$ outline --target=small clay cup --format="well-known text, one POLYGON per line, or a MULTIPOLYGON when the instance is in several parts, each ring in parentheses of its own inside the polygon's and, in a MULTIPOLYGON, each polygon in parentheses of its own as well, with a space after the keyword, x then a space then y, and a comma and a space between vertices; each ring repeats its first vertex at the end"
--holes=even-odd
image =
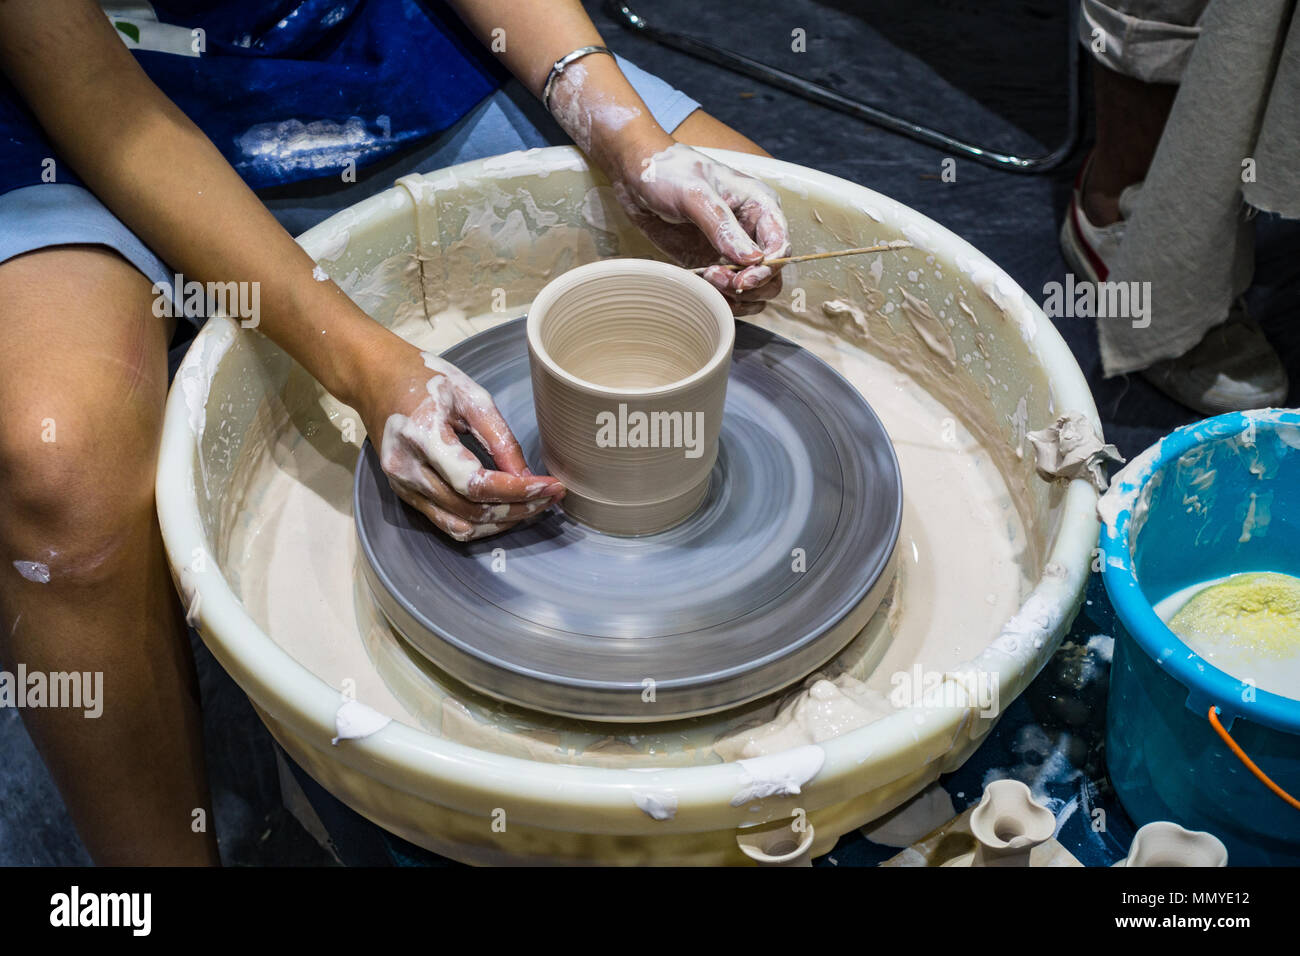
POLYGON ((704 500, 716 455, 735 334, 734 319, 722 294, 701 277, 664 262, 635 259, 610 259, 574 268, 548 283, 534 300, 526 323, 534 401, 546 471, 567 486, 563 507, 568 516, 599 531, 619 535, 644 535, 669 529, 689 517, 704 500))

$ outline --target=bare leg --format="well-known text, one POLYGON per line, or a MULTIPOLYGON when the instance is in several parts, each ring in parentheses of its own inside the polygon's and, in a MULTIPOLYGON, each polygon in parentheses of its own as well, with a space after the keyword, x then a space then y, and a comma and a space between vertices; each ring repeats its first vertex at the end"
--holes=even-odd
POLYGON ((1156 150, 1178 88, 1174 85, 1144 83, 1094 63, 1094 87, 1096 103, 1096 144, 1083 188, 1083 212, 1095 226, 1106 226, 1119 220, 1119 196, 1126 187, 1144 179, 1156 150))
POLYGON ((154 507, 154 475, 166 387, 167 321, 153 316, 150 282, 122 258, 101 246, 67 246, 33 252, 0 265, 0 498, 0 653, 10 668, 24 663, 29 672, 103 672, 102 716, 89 720, 80 709, 23 709, 23 720, 58 785, 85 845, 99 864, 218 864, 203 760, 197 683, 183 618, 167 569, 154 507), (15 560, 48 565, 48 583, 40 572, 23 574, 15 560))

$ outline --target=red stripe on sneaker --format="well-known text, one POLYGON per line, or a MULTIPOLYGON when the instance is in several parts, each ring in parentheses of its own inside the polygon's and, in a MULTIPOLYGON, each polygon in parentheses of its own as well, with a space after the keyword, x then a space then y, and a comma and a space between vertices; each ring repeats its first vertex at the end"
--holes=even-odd
POLYGON ((1087 242, 1080 226, 1078 204, 1072 196, 1069 210, 1071 218, 1072 231, 1077 244, 1083 251, 1089 263, 1093 268, 1096 274, 1096 281, 1106 281, 1108 274, 1108 268, 1104 262, 1087 242))
POLYGON ((1095 147, 1088 152, 1080 166, 1075 179, 1069 209, 1071 231, 1076 244, 1081 249, 1095 273, 1094 281, 1105 281, 1108 275, 1108 268, 1104 262, 1086 241, 1080 222, 1079 202, 1081 198, 1083 185, 1095 151, 1095 147))

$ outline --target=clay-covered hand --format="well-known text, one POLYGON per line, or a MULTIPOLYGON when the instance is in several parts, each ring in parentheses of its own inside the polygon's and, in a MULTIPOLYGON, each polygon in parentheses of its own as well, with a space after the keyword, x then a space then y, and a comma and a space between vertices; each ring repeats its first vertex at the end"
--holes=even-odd
POLYGON ((737 315, 756 313, 781 291, 780 268, 757 264, 765 259, 787 256, 791 248, 787 223, 777 193, 763 182, 716 161, 680 142, 647 156, 624 163, 613 183, 614 192, 630 218, 657 246, 683 266, 697 267, 719 262, 719 257, 744 268, 734 270, 719 264, 703 273, 703 277, 725 294, 737 315))
POLYGON ((377 436, 381 465, 396 495, 457 541, 473 540, 503 531, 551 506, 565 494, 562 484, 549 476, 533 474, 527 467, 519 445, 487 391, 454 366, 433 355, 409 346, 396 359, 402 369, 394 369, 389 361, 379 392, 367 403, 373 411, 363 413, 373 442, 377 436), (489 469, 460 441, 459 434, 471 434, 492 457, 497 470, 489 469))

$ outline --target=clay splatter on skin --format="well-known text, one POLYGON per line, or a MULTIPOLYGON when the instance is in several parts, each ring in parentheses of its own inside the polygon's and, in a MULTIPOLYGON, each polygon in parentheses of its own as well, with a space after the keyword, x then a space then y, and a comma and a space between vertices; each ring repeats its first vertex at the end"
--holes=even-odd
POLYGON ((425 365, 437 373, 426 382, 427 396, 410 416, 392 414, 387 421, 381 447, 381 454, 386 472, 400 472, 399 477, 420 487, 422 467, 407 469, 398 467, 398 447, 404 442, 412 444, 424 453, 425 458, 460 496, 469 496, 481 480, 482 465, 451 430, 448 419, 452 416, 455 404, 454 391, 459 387, 475 389, 485 398, 486 392, 457 370, 436 357, 424 353, 425 365))
POLYGON ((13 565, 20 575, 30 582, 44 584, 51 580, 50 570, 47 564, 35 561, 21 560, 15 560, 13 565))
MULTIPOLYGON (((712 175, 711 185, 723 201, 735 208, 738 198, 754 190, 758 181, 729 167, 713 164, 699 152, 681 143, 677 143, 650 157, 641 175, 642 182, 655 184, 675 189, 681 189, 697 182, 705 166, 712 175)), ((735 222, 727 221, 714 238, 721 246, 720 250, 729 260, 738 261, 760 250, 754 239, 735 222)), ((775 196, 768 187, 762 186, 763 191, 770 193, 771 204, 760 212, 762 216, 778 218, 781 225, 785 223, 775 196)), ((758 280, 755 284, 759 284, 772 274, 769 268, 758 280)), ((775 254, 780 255, 788 254, 788 248, 775 254)))
POLYGON ((553 89, 550 102, 552 114, 583 152, 590 153, 594 130, 599 129, 615 132, 642 114, 639 108, 619 105, 598 89, 586 90, 587 69, 580 61, 565 68, 553 89))
MULTIPOLYGON (((429 352, 423 352, 424 363, 434 374, 424 385, 427 395, 409 416, 398 413, 389 415, 380 447, 381 462, 393 489, 403 500, 425 513, 439 528, 458 541, 468 541, 498 533, 508 526, 500 520, 511 517, 512 510, 516 521, 544 510, 555 500, 549 496, 511 506, 489 503, 477 505, 477 515, 472 519, 436 506, 443 481, 459 496, 475 501, 483 497, 490 476, 476 456, 460 440, 456 427, 466 428, 484 448, 493 448, 491 441, 479 431, 474 422, 488 422, 499 414, 488 392, 450 363, 429 352)), ((527 494, 542 494, 550 483, 541 479, 526 485, 527 494)))
MULTIPOLYGON (((644 160, 638 186, 622 181, 614 183, 614 193, 630 219, 664 252, 676 262, 690 264, 715 259, 717 253, 731 263, 755 262, 760 259, 788 256, 790 247, 787 223, 775 191, 764 182, 719 163, 684 144, 676 143, 644 160), (715 212, 720 206, 732 211, 712 230, 707 244, 696 229, 683 230, 677 227, 700 214, 701 202, 715 212)), ((720 265, 705 270, 701 276, 724 292, 743 292, 757 288, 773 277, 773 267, 754 265, 735 271, 720 265)))

